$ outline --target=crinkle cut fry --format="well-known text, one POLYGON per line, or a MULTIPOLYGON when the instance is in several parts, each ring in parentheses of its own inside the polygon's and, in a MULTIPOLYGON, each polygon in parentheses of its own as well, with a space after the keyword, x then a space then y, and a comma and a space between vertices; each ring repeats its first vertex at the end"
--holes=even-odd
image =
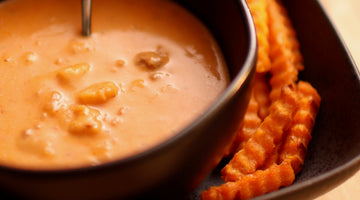
MULTIPOLYGON (((274 105, 279 102, 282 96, 283 87, 289 84, 293 84, 297 81, 298 71, 303 69, 302 61, 302 57, 299 50, 299 44, 296 38, 295 32, 292 28, 285 9, 281 5, 277 0, 268 0, 269 4, 268 12, 270 13, 270 29, 271 38, 270 45, 274 45, 270 51, 270 55, 272 63, 270 84, 272 88, 270 95, 272 104, 269 114, 251 138, 245 145, 243 149, 237 153, 227 166, 222 171, 224 181, 232 181, 217 187, 212 187, 208 190, 202 193, 202 199, 220 199, 224 200, 241 199, 247 199, 277 190, 281 187, 291 185, 295 178, 295 174, 301 170, 306 153, 308 144, 311 138, 311 132, 314 125, 321 99, 316 90, 308 83, 300 81, 297 86, 296 94, 298 97, 298 107, 294 112, 289 127, 285 126, 283 130, 286 130, 279 142, 268 146, 256 144, 253 138, 260 133, 263 125, 274 113, 274 105), (254 147, 254 149, 249 148, 249 155, 245 155, 245 151, 249 147, 254 147), (255 172, 246 174, 242 171, 253 171, 255 168, 255 172), (263 153, 268 149, 272 149, 272 153, 263 153), (236 166, 229 166, 231 162, 240 165, 236 166), (233 161, 237 155, 237 160, 233 161), (225 173, 229 177, 224 177, 225 173), (244 153, 241 157, 240 152, 244 153), (259 165, 261 170, 257 169, 259 165)), ((269 135, 263 134, 264 138, 269 135)))
POLYGON ((254 97, 258 104, 258 113, 259 117, 263 120, 268 114, 268 110, 270 106, 271 102, 269 96, 270 90, 270 86, 268 83, 268 79, 265 74, 256 73, 255 76, 254 80, 253 93, 254 97))
POLYGON ((272 63, 271 70, 272 78, 271 76, 270 83, 272 89, 270 93, 270 99, 274 101, 279 98, 281 92, 281 88, 286 85, 297 82, 298 76, 298 70, 303 70, 302 58, 295 32, 287 15, 285 8, 276 0, 268 0, 269 30, 270 36, 269 40, 270 46, 270 58, 272 63))
POLYGON ((277 190, 281 187, 288 186, 292 184, 295 178, 294 172, 290 164, 286 162, 284 162, 279 165, 273 165, 268 168, 264 170, 257 170, 254 174, 250 174, 243 177, 237 181, 233 182, 227 182, 219 186, 210 187, 209 190, 202 192, 201 197, 202 200, 232 200, 236 199, 239 200, 252 198, 258 196, 277 190))
POLYGON ((270 109, 270 113, 255 132, 245 145, 243 149, 236 153, 227 165, 221 170, 223 181, 235 181, 247 174, 253 173, 264 164, 266 160, 273 152, 276 146, 282 138, 284 131, 290 126, 293 115, 298 105, 297 98, 297 94, 293 85, 291 85, 283 88, 280 99, 272 104, 270 109))
POLYGON ((232 146, 231 151, 231 155, 241 150, 246 143, 251 137, 256 130, 260 125, 263 119, 268 115, 268 111, 270 102, 269 95, 269 91, 270 89, 268 83, 267 85, 267 80, 264 76, 264 74, 256 73, 254 79, 254 84, 252 90, 252 94, 246 111, 242 122, 232 146))
POLYGON ((258 128, 262 121, 259 117, 258 114, 258 110, 259 108, 258 103, 255 99, 253 94, 252 94, 243 120, 237 134, 235 139, 232 145, 231 152, 233 154, 237 152, 241 149, 242 149, 246 142, 250 139, 257 128, 258 128))
POLYGON ((269 30, 268 23, 267 4, 267 0, 247 0, 247 3, 249 8, 252 15, 255 26, 257 38, 258 44, 259 42, 258 49, 258 57, 256 67, 256 72, 262 73, 266 73, 270 70, 271 66, 269 55, 269 30))
POLYGON ((298 42, 296 32, 294 29, 291 22, 289 17, 287 11, 280 2, 279 0, 269 0, 277 4, 273 4, 276 8, 277 14, 280 16, 276 19, 283 24, 288 28, 284 30, 284 36, 285 34, 289 42, 286 44, 290 45, 287 47, 290 49, 293 56, 293 60, 296 67, 300 71, 304 69, 303 60, 302 53, 301 55, 299 40, 298 42))
POLYGON ((310 83, 301 81, 299 81, 297 88, 297 92, 299 96, 299 106, 294 116, 291 127, 283 139, 281 144, 277 145, 276 149, 273 154, 269 157, 262 168, 265 169, 274 164, 282 163, 285 160, 291 164, 294 170, 295 174, 299 173, 301 171, 307 151, 307 147, 311 139, 311 135, 312 129, 315 123, 315 119, 319 108, 321 99, 315 88, 312 87, 310 83))
POLYGON ((297 90, 300 100, 300 104, 294 116, 292 125, 283 145, 280 155, 274 154, 274 158, 270 157, 268 161, 270 166, 264 168, 264 170, 258 170, 253 174, 249 174, 234 182, 228 182, 216 187, 212 187, 208 190, 202 193, 202 199, 205 200, 220 199, 224 200, 243 199, 247 199, 262 195, 276 190, 282 187, 291 185, 295 179, 295 175, 300 171, 305 157, 305 152, 308 144, 311 138, 311 133, 320 104, 321 98, 317 92, 309 83, 300 81, 298 84, 297 90), (280 156, 280 165, 276 165, 276 157, 280 156), (299 126, 306 127, 299 130, 299 126), (274 164, 270 165, 272 161, 274 164))
POLYGON ((263 166, 262 166, 258 169, 264 170, 275 164, 279 164, 279 159, 283 145, 283 140, 278 144, 277 144, 272 154, 268 157, 263 166))
POLYGON ((308 145, 311 139, 311 134, 313 127, 315 123, 315 119, 319 109, 321 99, 319 95, 315 89, 310 84, 306 82, 300 81, 297 88, 300 98, 299 107, 294 116, 293 120, 292 125, 285 139, 283 148, 279 158, 281 162, 286 160, 287 162, 291 163, 293 169, 296 174, 300 172, 302 168, 306 154, 308 145))

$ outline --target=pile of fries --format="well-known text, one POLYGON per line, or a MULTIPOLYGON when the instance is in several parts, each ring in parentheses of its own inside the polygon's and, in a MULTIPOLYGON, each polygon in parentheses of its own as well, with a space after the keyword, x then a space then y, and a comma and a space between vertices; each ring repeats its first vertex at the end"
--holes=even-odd
POLYGON ((292 184, 295 179, 295 174, 299 173, 303 166, 308 144, 311 139, 311 133, 320 104, 321 99, 317 91, 309 83, 298 80, 298 72, 304 68, 297 38, 286 11, 279 0, 247 0, 256 28, 258 43, 258 56, 254 86, 249 104, 243 121, 236 136, 231 153, 232 157, 228 164, 221 171, 225 183, 219 186, 210 187, 207 191, 203 191, 201 196, 202 200, 217 199, 225 200, 240 199, 248 199, 271 192, 292 184))

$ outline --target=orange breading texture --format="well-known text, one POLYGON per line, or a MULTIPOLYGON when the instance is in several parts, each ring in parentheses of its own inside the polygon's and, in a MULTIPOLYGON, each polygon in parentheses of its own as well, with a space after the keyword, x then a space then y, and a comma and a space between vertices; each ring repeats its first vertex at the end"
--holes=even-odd
POLYGON ((266 169, 275 164, 279 164, 279 159, 280 155, 283 145, 282 141, 278 144, 277 144, 275 148, 273 153, 268 157, 263 166, 258 169, 262 170, 266 169))
POLYGON ((241 149, 242 149, 245 144, 252 136, 255 131, 259 126, 260 125, 262 120, 259 118, 258 114, 258 110, 259 108, 258 103, 255 99, 253 95, 252 95, 249 102, 247 109, 245 113, 244 118, 238 131, 235 139, 232 145, 231 151, 232 153, 233 154, 241 149))
POLYGON ((216 187, 212 187, 208 190, 203 192, 201 196, 203 200, 220 199, 224 200, 243 199, 247 199, 262 195, 276 190, 282 187, 290 185, 293 183, 296 174, 300 171, 304 161, 307 146, 311 138, 311 133, 320 104, 321 98, 317 92, 309 83, 300 81, 297 86, 297 92, 300 102, 296 112, 293 118, 292 124, 282 146, 278 145, 275 153, 270 156, 266 162, 263 170, 257 170, 255 173, 246 175, 233 182, 227 182, 224 184, 216 187), (280 158, 280 165, 277 164, 277 158, 280 158), (280 155, 278 153, 278 148, 282 148, 280 155))
POLYGON ((270 89, 270 85, 269 85, 267 77, 263 74, 257 73, 255 75, 253 89, 253 93, 254 97, 258 104, 258 113, 259 117, 263 120, 268 114, 268 110, 270 106, 271 102, 269 97, 270 89))
POLYGON ((219 186, 210 187, 208 191, 202 191, 201 200, 219 200, 248 199, 277 190, 281 187, 291 185, 295 179, 295 175, 302 169, 308 145, 311 139, 311 134, 319 108, 321 99, 317 91, 309 83, 300 81, 296 84, 299 70, 303 70, 302 58, 295 32, 288 17, 285 9, 278 0, 247 0, 250 9, 256 26, 259 43, 259 55, 254 86, 251 99, 243 122, 234 144, 239 150, 221 172, 225 183, 219 186), (266 61, 266 57, 270 57, 270 80, 266 79, 266 70, 263 65, 266 61), (266 40, 266 33, 269 33, 268 44, 266 40))
POLYGON ((271 68, 271 72, 272 76, 270 80, 270 84, 272 88, 270 95, 270 99, 274 101, 279 98, 281 88, 286 85, 296 82, 298 78, 298 70, 303 68, 302 61, 302 57, 299 48, 299 44, 296 38, 295 32, 287 15, 286 11, 278 1, 274 0, 268 0, 269 29, 270 35, 269 41, 270 45, 270 57, 272 65, 271 68))
POLYGON ((269 34, 268 19, 268 15, 266 11, 267 7, 267 0, 247 0, 247 3, 253 18, 254 23, 256 31, 257 38, 258 44, 259 42, 258 49, 258 57, 256 67, 256 72, 265 73, 269 71, 271 67, 271 65, 269 55, 269 34))
POLYGON ((301 81, 297 85, 297 92, 299 96, 299 106, 293 118, 291 126, 287 133, 285 138, 283 139, 283 143, 278 145, 275 152, 269 157, 262 168, 265 169, 274 164, 280 163, 285 160, 291 164, 294 170, 295 174, 299 173, 301 171, 307 151, 307 147, 311 139, 311 135, 312 129, 315 124, 315 119, 319 109, 321 100, 320 96, 316 90, 316 89, 312 87, 310 83, 301 81))
POLYGON ((281 96, 279 100, 273 103, 270 109, 270 114, 265 119, 250 139, 240 151, 236 153, 227 165, 221 170, 224 181, 235 181, 244 175, 253 173, 264 164, 265 160, 272 154, 276 145, 281 141, 284 130, 290 126, 293 115, 298 105, 296 92, 294 86, 288 86, 283 88, 281 96))
POLYGON ((244 118, 240 126, 236 137, 233 143, 231 150, 232 154, 238 152, 246 143, 251 137, 255 131, 259 126, 264 118, 268 115, 268 110, 270 102, 269 95, 269 86, 266 79, 263 74, 256 73, 254 79, 254 84, 252 89, 252 93, 247 109, 245 113, 244 118))
POLYGON ((268 169, 262 170, 258 170, 253 174, 249 174, 234 182, 228 182, 222 185, 215 187, 210 187, 210 189, 202 192, 201 197, 202 200, 232 200, 237 199, 239 200, 246 199, 265 194, 277 190, 281 187, 288 186, 292 184, 295 178, 294 171, 289 163, 285 162, 279 165, 271 165, 268 169))
POLYGON ((300 81, 298 84, 298 93, 300 97, 299 103, 299 107, 294 116, 293 120, 292 125, 285 139, 284 144, 280 157, 280 162, 285 161, 285 160, 291 163, 293 169, 296 174, 299 173, 302 168, 307 150, 307 147, 311 139, 311 134, 313 127, 315 123, 315 119, 319 109, 321 99, 318 93, 309 83, 300 81))
POLYGON ((296 32, 293 28, 290 19, 289 19, 287 11, 278 0, 273 0, 269 1, 270 4, 269 9, 274 9, 273 11, 278 13, 274 13, 279 16, 276 16, 279 23, 280 25, 281 23, 286 26, 283 30, 284 37, 286 37, 287 41, 288 48, 291 50, 293 61, 296 67, 300 71, 304 69, 303 60, 302 53, 301 55, 299 41, 298 43, 296 32))

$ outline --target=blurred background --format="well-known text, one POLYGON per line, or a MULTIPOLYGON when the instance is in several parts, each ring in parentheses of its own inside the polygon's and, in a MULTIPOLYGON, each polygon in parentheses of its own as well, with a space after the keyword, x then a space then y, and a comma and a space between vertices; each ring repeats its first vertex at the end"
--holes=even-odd
MULTIPOLYGON (((344 41, 350 52, 359 70, 360 70, 360 0, 319 0, 322 4, 328 15, 335 26, 341 37, 344 41)), ((316 200, 349 200, 360 199, 360 170, 354 176, 336 188, 329 192, 317 198, 316 200)))

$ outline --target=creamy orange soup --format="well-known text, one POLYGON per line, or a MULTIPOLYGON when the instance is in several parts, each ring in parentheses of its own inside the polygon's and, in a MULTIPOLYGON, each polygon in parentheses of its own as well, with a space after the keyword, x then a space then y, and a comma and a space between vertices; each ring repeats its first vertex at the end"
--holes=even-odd
POLYGON ((14 167, 47 169, 66 168, 95 165, 139 153, 171 137, 205 111, 230 82, 223 58, 215 41, 207 29, 191 14, 176 4, 165 0, 93 0, 93 11, 92 35, 86 38, 81 36, 81 0, 9 0, 0 4, 0 160, 0 164, 14 167))

